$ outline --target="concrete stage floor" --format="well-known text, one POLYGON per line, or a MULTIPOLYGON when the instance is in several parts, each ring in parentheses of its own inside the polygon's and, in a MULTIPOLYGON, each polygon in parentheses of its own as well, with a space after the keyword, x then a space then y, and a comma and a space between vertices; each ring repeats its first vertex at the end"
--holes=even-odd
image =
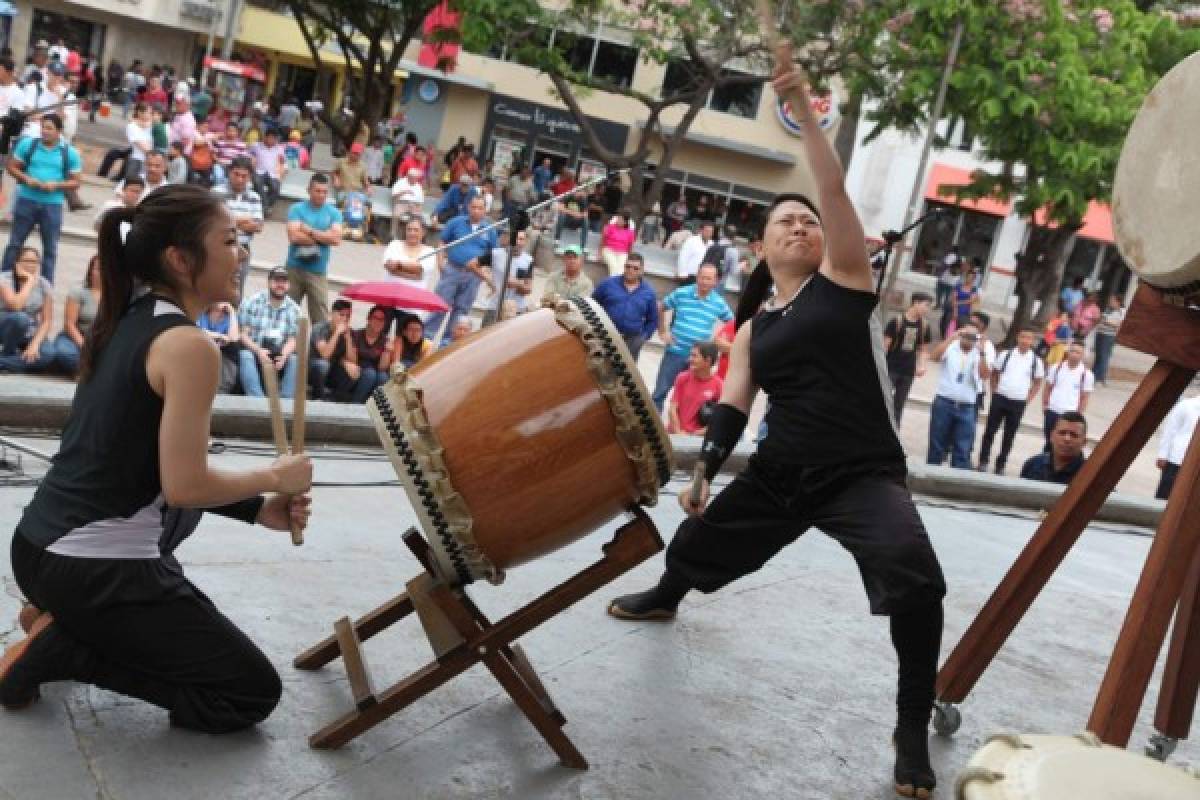
MULTIPOLYGON (((317 465, 317 481, 351 484, 316 488, 314 519, 302 549, 278 535, 210 516, 180 553, 191 578, 264 649, 284 678, 285 694, 275 714, 255 730, 219 738, 169 729, 165 713, 144 703, 72 684, 50 684, 32 710, 0 714, 0 798, 139 800, 235 798, 846 798, 891 799, 894 658, 885 620, 870 617, 854 563, 833 541, 813 531, 758 573, 713 596, 691 595, 674 624, 630 624, 603 614, 610 595, 642 589, 660 574, 661 555, 524 638, 523 645, 569 723, 565 729, 593 766, 585 773, 564 768, 487 672, 478 666, 336 752, 309 750, 307 735, 352 707, 341 661, 312 674, 292 669, 292 656, 330 633, 336 617, 364 613, 399 592, 418 569, 399 537, 414 519, 400 488, 368 484, 394 478, 388 462, 325 450, 317 465)), ((1093 526, 963 707, 963 727, 953 739, 935 739, 931 749, 946 799, 955 775, 988 735, 998 732, 1080 732, 1150 541, 1148 532, 1093 526)), ((950 582, 943 655, 955 642, 1037 525, 1032 516, 922 502, 920 507, 950 582)), ((471 594, 489 615, 499 617, 594 561, 611 528, 511 573, 503 587, 479 586, 471 594)), ((432 654, 412 617, 365 645, 378 688, 427 663, 432 654)), ((0 567, 0 642, 12 641, 19 596, 6 557, 0 567)), ((32 488, 0 488, 0 530, 12 531, 32 488)), ((668 540, 682 515, 669 497, 651 514, 668 540)), ((1151 731, 1157 676, 1130 745, 1140 749, 1151 731)), ((216 460, 225 467, 246 466, 263 457, 233 449, 216 460)), ((1200 744, 1183 742, 1172 761, 1200 764, 1200 744)), ((57 442, 26 440, 49 451, 57 442)))

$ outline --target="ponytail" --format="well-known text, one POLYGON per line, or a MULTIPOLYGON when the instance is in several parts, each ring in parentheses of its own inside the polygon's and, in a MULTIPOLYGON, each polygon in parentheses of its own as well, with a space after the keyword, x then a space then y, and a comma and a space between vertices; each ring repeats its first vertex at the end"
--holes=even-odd
POLYGON ((106 211, 101 218, 98 240, 98 257, 100 262, 101 292, 97 312, 81 353, 80 382, 86 382, 94 371, 98 357, 111 339, 129 301, 134 287, 134 279, 123 258, 124 245, 122 227, 132 226, 136 207, 117 207, 106 211))
POLYGON ((111 340, 121 319, 129 305, 136 285, 175 287, 173 279, 165 271, 163 257, 168 248, 175 247, 190 264, 192 282, 203 269, 206 259, 204 241, 212 222, 223 214, 223 204, 213 193, 197 185, 170 185, 156 190, 135 206, 110 209, 101 218, 98 240, 98 254, 101 277, 101 295, 96 317, 81 353, 80 381, 85 382, 91 377, 105 348, 111 340))

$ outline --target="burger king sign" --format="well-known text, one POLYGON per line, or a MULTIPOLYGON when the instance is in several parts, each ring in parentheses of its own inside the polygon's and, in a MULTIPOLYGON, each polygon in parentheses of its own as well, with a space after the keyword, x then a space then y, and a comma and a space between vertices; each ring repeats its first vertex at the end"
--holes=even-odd
MULTIPOLYGON (((811 97, 811 105, 821 131, 829 131, 837 122, 839 117, 838 104, 836 96, 831 90, 823 94, 816 94, 811 97)), ((781 98, 777 98, 776 106, 777 116, 782 126, 791 134, 798 137, 803 137, 803 129, 800 121, 793 113, 789 102, 781 98)))

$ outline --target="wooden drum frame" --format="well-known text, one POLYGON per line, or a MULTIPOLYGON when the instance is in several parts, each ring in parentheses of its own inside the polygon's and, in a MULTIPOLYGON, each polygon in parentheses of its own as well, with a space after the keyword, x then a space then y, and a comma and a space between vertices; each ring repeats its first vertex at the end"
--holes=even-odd
POLYGON ((671 444, 629 351, 601 308, 588 298, 553 299, 541 309, 480 331, 408 371, 396 366, 389 382, 375 391, 367 408, 431 545, 436 572, 451 585, 464 585, 480 579, 500 584, 506 570, 572 543, 637 504, 653 505, 672 470, 671 444))

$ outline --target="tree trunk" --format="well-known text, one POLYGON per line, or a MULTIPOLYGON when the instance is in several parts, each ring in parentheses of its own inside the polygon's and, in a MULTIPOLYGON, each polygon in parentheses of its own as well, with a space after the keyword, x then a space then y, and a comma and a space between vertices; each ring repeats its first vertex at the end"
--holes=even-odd
POLYGON ((858 93, 851 95, 841 110, 842 118, 834 143, 835 150, 842 164, 844 172, 848 172, 856 144, 859 119, 861 113, 862 95, 858 93))
POLYGON ((1057 300, 1069 249, 1083 223, 1077 223, 1056 228, 1034 227, 1017 266, 1017 286, 1018 302, 1009 331, 1003 343, 1007 348, 1012 346, 1019 331, 1027 327, 1044 327, 1057 309, 1057 300), (1032 314, 1036 301, 1042 301, 1037 315, 1032 314))

